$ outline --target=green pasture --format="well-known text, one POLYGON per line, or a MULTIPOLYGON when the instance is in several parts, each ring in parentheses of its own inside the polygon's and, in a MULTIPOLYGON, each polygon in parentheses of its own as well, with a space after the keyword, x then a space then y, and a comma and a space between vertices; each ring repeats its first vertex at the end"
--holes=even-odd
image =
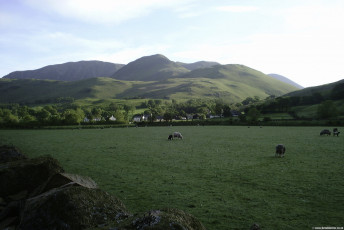
MULTIPOLYGON (((331 129, 334 127, 268 127, 198 126, 196 127, 156 127, 65 130, 0 130, 0 144, 14 144, 30 157, 48 154, 58 159, 67 172, 89 176, 97 182, 100 188, 120 198, 132 213, 165 207, 171 207, 181 209, 194 215, 209 229, 249 229, 253 223, 257 223, 264 229, 309 229, 320 226, 344 226, 344 143, 343 136, 336 137, 318 135, 323 128, 331 129), (275 146, 281 143, 286 145, 286 157, 277 159, 274 155, 275 146), (168 141, 167 136, 174 131, 179 131, 185 136, 183 140, 168 141)), ((344 127, 338 127, 340 131, 344 132, 344 127)))

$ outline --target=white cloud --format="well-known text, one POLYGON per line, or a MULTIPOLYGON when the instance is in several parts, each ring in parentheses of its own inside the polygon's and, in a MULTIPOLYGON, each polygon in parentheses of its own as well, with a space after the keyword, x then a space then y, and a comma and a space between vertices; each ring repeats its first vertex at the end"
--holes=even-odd
POLYGON ((200 60, 217 61, 223 64, 242 64, 263 72, 267 74, 272 73, 280 74, 285 76, 304 86, 310 86, 323 84, 336 81, 341 78, 344 78, 343 62, 344 58, 344 46, 342 42, 343 37, 339 37, 335 38, 328 35, 319 35, 315 37, 305 34, 256 34, 249 37, 242 42, 238 43, 208 44, 195 44, 187 49, 173 53, 173 57, 191 62, 200 60))
POLYGON ((228 6, 223 6, 215 7, 216 10, 219 11, 235 13, 243 13, 256 11, 260 8, 253 6, 242 6, 236 5, 238 6, 230 5, 226 5, 228 6))
POLYGON ((148 14, 152 11, 163 8, 170 8, 179 7, 180 5, 187 4, 191 0, 167 0, 163 1, 159 0, 99 0, 96 1, 92 0, 72 0, 74 1, 66 0, 25 0, 27 4, 32 6, 41 10, 57 13, 65 17, 72 18, 82 21, 97 23, 102 23, 117 24, 127 20, 140 17, 148 14))
POLYGON ((313 30, 322 31, 323 33, 332 30, 344 30, 344 24, 342 23, 344 20, 344 16, 343 12, 344 8, 344 1, 340 1, 335 4, 329 5, 320 5, 316 4, 312 5, 294 7, 286 10, 285 12, 286 22, 289 30, 290 29, 301 31, 306 30, 313 30))

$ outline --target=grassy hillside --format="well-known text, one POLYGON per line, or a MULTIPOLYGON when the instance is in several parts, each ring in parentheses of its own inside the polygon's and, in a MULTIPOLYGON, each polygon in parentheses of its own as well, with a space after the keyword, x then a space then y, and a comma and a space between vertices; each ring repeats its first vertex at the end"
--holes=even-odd
POLYGON ((248 92, 255 89, 259 90, 261 95, 282 95, 289 92, 293 91, 298 90, 296 87, 285 83, 266 75, 258 71, 243 65, 238 65, 233 64, 229 65, 220 65, 214 66, 210 68, 204 69, 197 69, 186 74, 181 77, 184 78, 207 78, 219 80, 226 84, 226 86, 233 89, 237 89, 237 91, 245 90, 249 90, 248 92), (243 89, 240 89, 243 85, 247 87, 243 89))
POLYGON ((279 81, 260 72, 241 65, 226 65, 224 66, 216 66, 209 68, 197 69, 181 76, 158 81, 130 81, 118 80, 110 78, 92 78, 79 81, 69 82, 42 80, 32 80, 28 79, 22 80, 15 79, 11 80, 7 79, 0 79, 0 103, 17 102, 28 102, 33 103, 39 101, 44 101, 48 102, 59 97, 72 97, 76 99, 124 99, 143 98, 184 100, 194 98, 211 99, 220 98, 227 102, 240 102, 249 97, 257 96, 263 99, 271 95, 281 96, 298 88, 279 81))
POLYGON ((284 82, 295 86, 299 89, 303 89, 304 87, 289 79, 281 75, 275 74, 268 74, 268 76, 270 76, 284 82))
POLYGON ((89 78, 100 77, 108 77, 112 76, 115 72, 124 66, 123 64, 116 64, 107 62, 97 61, 81 61, 77 62, 70 62, 62 64, 50 65, 36 70, 18 71, 13 72, 3 77, 5 78, 14 79, 41 79, 50 80, 71 81, 75 81, 89 78))
POLYGON ((290 97, 297 96, 301 97, 304 96, 311 96, 317 93, 321 95, 326 98, 330 98, 332 95, 332 93, 337 93, 343 95, 343 97, 340 99, 344 99, 344 83, 344 79, 339 81, 323 85, 313 87, 309 87, 301 90, 289 93, 285 96, 292 96, 290 97))
POLYGON ((132 86, 132 82, 127 82, 116 80, 109 78, 92 78, 84 80, 70 82, 46 80, 26 79, 0 79, 0 103, 35 103, 40 101, 45 102, 52 101, 60 97, 72 97, 76 99, 81 99, 92 98, 101 99, 116 98, 116 94, 120 93, 132 86))
POLYGON ((146 56, 138 59, 134 61, 129 63, 114 74, 113 78, 121 80, 134 81, 158 81, 166 79, 180 75, 189 72, 189 70, 178 64, 169 60, 169 59, 162 55, 156 54, 158 55, 146 56))
POLYGON ((184 67, 189 70, 193 70, 203 68, 208 68, 216 65, 220 65, 221 64, 217 62, 201 61, 197 61, 199 62, 191 63, 186 63, 178 62, 176 63, 184 67))

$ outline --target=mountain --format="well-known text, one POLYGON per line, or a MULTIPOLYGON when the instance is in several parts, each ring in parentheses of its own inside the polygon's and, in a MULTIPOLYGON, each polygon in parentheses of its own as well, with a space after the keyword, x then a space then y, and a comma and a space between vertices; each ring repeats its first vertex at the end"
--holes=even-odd
POLYGON ((158 81, 166 79, 180 75, 189 72, 189 70, 175 62, 171 61, 163 55, 157 54, 156 55, 146 56, 140 58, 134 61, 129 63, 125 66, 116 72, 112 77, 118 80, 137 81, 158 81))
POLYGON ((115 72, 124 66, 123 64, 116 64, 107 62, 97 61, 81 61, 77 62, 70 62, 62 64, 50 65, 36 70, 20 71, 16 71, 9 74, 2 78, 17 79, 46 79, 50 80, 71 81, 75 81, 89 78, 100 77, 108 77, 112 76, 115 72))
POLYGON ((341 80, 336 82, 335 82, 323 85, 312 87, 304 88, 304 89, 293 92, 291 92, 285 95, 285 96, 296 97, 305 97, 309 96, 320 95, 324 98, 331 99, 339 100, 344 99, 344 79, 341 80))
POLYGON ((230 64, 226 65, 216 65, 210 68, 201 69, 197 69, 190 72, 179 77, 186 79, 198 79, 202 78, 207 79, 212 79, 212 81, 206 80, 208 83, 213 81, 221 84, 217 86, 207 86, 211 89, 217 91, 216 95, 221 92, 226 95, 230 95, 241 100, 242 98, 244 99, 249 96, 258 96, 262 99, 271 95, 282 95, 289 92, 297 90, 296 87, 285 83, 266 75, 258 71, 243 65, 234 64, 230 64))
POLYGON ((119 80, 112 78, 91 78, 78 81, 60 81, 29 79, 0 79, 0 103, 50 103, 55 101, 60 97, 71 97, 82 100, 98 100, 119 99, 142 98, 183 100, 190 99, 213 99, 220 98, 224 101, 230 103, 240 102, 249 97, 257 96, 263 99, 271 95, 280 96, 292 91, 297 90, 297 88, 268 76, 258 71, 242 65, 217 65, 210 68, 197 69, 175 77, 166 78, 159 81, 131 81, 119 80))
POLYGON ((268 75, 281 81, 287 83, 296 87, 300 89, 303 89, 304 87, 300 85, 289 79, 288 78, 281 75, 275 74, 268 74, 268 75))
POLYGON ((188 64, 188 63, 177 62, 177 64, 178 64, 189 70, 193 70, 203 68, 208 68, 216 65, 220 65, 220 63, 215 62, 203 61, 199 61, 197 62, 188 64))
POLYGON ((33 104, 38 103, 54 103, 59 97, 71 97, 77 99, 111 99, 116 98, 116 95, 131 88, 132 88, 133 82, 119 81, 114 79, 101 77, 99 78, 92 78, 76 81, 62 81, 50 80, 28 79, 0 79, 0 103, 29 103, 33 104))
POLYGON ((72 97, 76 99, 85 100, 127 99, 138 98, 167 99, 185 100, 190 99, 213 99, 220 98, 229 103, 241 102, 248 97, 258 96, 263 99, 271 95, 280 96, 299 89, 295 86, 288 84, 243 65, 221 65, 215 62, 199 62, 188 64, 171 61, 163 55, 157 54, 149 56, 142 57, 124 66, 116 64, 93 61, 87 61, 48 66, 42 68, 38 70, 21 72, 23 78, 29 77, 34 78, 55 79, 53 80, 27 79, 7 79, 16 77, 11 74, 0 80, 0 103, 32 103, 53 102, 60 97, 72 97), (110 77, 96 77, 100 76, 112 76, 110 77), (116 72, 116 67, 120 68, 116 72))

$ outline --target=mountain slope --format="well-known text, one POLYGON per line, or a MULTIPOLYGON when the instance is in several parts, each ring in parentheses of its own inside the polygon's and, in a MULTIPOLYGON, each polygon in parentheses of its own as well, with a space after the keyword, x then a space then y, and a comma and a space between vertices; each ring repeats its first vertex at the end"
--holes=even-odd
POLYGON ((111 78, 93 78, 77 81, 69 82, 45 80, 19 79, 0 79, 0 103, 32 103, 40 101, 52 102, 59 97, 72 97, 76 99, 110 99, 139 98, 170 99, 185 100, 193 98, 211 99, 220 98, 226 102, 231 103, 240 102, 249 97, 257 96, 263 99, 271 95, 280 96, 297 89, 296 87, 289 85, 248 67, 240 65, 219 65, 208 68, 194 70, 179 77, 174 77, 159 81, 128 81, 118 80, 111 78))
POLYGON ((303 89, 304 87, 287 78, 281 75, 275 74, 267 74, 267 75, 277 79, 283 82, 287 83, 296 87, 300 89, 303 89))
POLYGON ((42 68, 36 70, 20 71, 16 71, 9 74, 2 78, 17 79, 45 79, 50 80, 71 81, 75 81, 89 78, 100 77, 108 77, 112 76, 115 72, 125 65, 119 64, 115 64, 107 62, 95 61, 81 61, 77 62, 70 62, 62 64, 52 65, 46 66, 42 68))
POLYGON ((72 97, 76 99, 84 99, 88 98, 101 99, 111 99, 116 98, 116 95, 132 87, 132 82, 119 81, 111 78, 91 78, 78 81, 56 81, 50 80, 28 79, 0 79, 0 103, 54 103, 58 97, 72 97))
POLYGON ((203 68, 208 68, 216 65, 220 65, 220 63, 215 62, 201 61, 197 61, 199 62, 191 63, 187 63, 177 62, 177 64, 178 64, 189 70, 193 70, 203 68))
MULTIPOLYGON (((298 88, 243 65, 223 65, 207 62, 201 62, 185 64, 189 69, 197 68, 191 71, 178 63, 171 61, 162 55, 157 54, 140 58, 124 66, 113 74, 112 78, 98 77, 91 77, 101 73, 105 75, 115 70, 101 66, 102 62, 89 62, 67 63, 60 65, 48 66, 36 71, 43 77, 54 77, 59 76, 59 80, 64 79, 72 79, 74 75, 80 77, 86 70, 89 78, 77 81, 69 81, 18 79, 0 79, 0 103, 32 103, 40 101, 52 102, 59 97, 72 97, 76 99, 111 99, 138 98, 171 99, 186 100, 192 98, 212 99, 220 98, 229 103, 241 102, 248 97, 258 96, 263 99, 271 95, 280 96, 298 89, 298 88), (67 68, 70 64, 74 68, 67 68)), ((105 62, 106 66, 114 67, 115 64, 105 62)))
POLYGON ((323 85, 312 87, 310 87, 300 90, 286 94, 285 96, 298 97, 312 96, 316 94, 320 94, 321 96, 325 98, 344 99, 344 79, 339 81, 323 85))
POLYGON ((183 74, 189 72, 189 70, 180 65, 175 62, 171 61, 163 55, 157 54, 154 55, 142 57, 134 61, 129 63, 125 66, 116 72, 112 77, 119 80, 136 81, 158 81, 166 79, 183 74))
POLYGON ((220 80, 224 82, 227 86, 233 89, 237 89, 239 85, 251 88, 250 92, 251 91, 257 91, 257 89, 261 92, 260 95, 255 95, 257 96, 282 95, 289 92, 297 90, 296 87, 285 83, 266 75, 258 71, 243 65, 231 64, 227 65, 217 65, 210 68, 202 69, 197 69, 181 76, 183 78, 207 78, 220 80))

